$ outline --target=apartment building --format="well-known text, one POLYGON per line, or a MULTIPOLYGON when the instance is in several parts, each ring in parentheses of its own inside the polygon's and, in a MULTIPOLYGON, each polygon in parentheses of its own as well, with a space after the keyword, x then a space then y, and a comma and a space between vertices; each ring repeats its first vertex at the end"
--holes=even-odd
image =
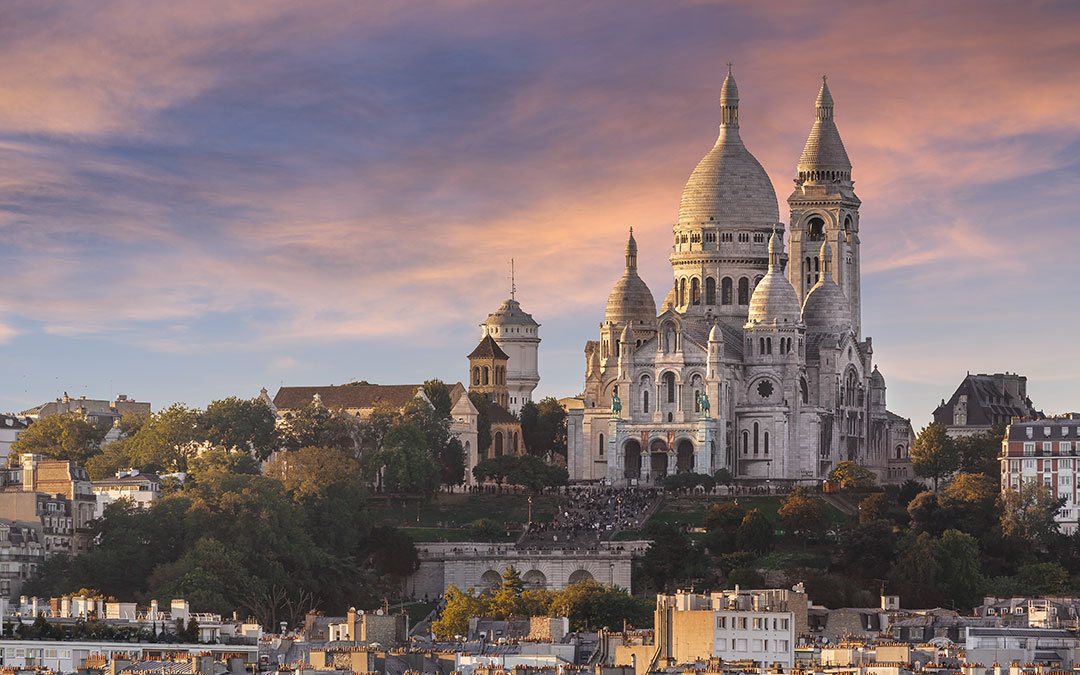
POLYGON ((1080 472, 1080 413, 1070 413, 1059 417, 1036 420, 1014 419, 1007 429, 1000 457, 1002 490, 1010 489, 1017 490, 1022 483, 1034 482, 1051 488, 1056 496, 1065 500, 1056 518, 1060 528, 1066 534, 1072 534, 1077 528, 1080 509, 1077 491, 1077 479, 1080 472))

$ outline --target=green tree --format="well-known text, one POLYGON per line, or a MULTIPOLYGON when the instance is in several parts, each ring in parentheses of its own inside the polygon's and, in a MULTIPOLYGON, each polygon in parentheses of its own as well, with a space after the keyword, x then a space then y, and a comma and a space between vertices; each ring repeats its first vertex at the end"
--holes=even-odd
POLYGON ((331 410, 313 401, 302 409, 286 414, 279 431, 282 445, 286 450, 296 450, 303 447, 324 447, 337 449, 348 455, 358 456, 362 431, 358 422, 342 409, 331 410))
POLYGON ((889 567, 894 557, 895 536, 892 524, 888 521, 879 519, 868 522, 842 532, 839 541, 839 547, 845 567, 850 574, 862 578, 873 578, 889 567))
POLYGON ((142 467, 149 469, 155 467, 170 471, 187 471, 187 462, 198 450, 197 436, 198 412, 190 409, 179 402, 149 416, 130 440, 132 453, 142 467))
POLYGON ((825 506, 820 500, 808 495, 801 489, 796 489, 785 498, 777 512, 786 530, 790 533, 805 540, 811 537, 820 536, 825 530, 827 524, 825 506))
POLYGON ((960 467, 960 458, 953 440, 948 434, 945 425, 935 422, 923 428, 916 437, 911 446, 910 453, 913 467, 917 475, 932 479, 935 493, 938 488, 939 480, 950 475, 960 467))
POLYGON ((911 520, 912 530, 929 533, 933 536, 939 536, 951 521, 949 510, 942 505, 937 493, 926 490, 910 502, 907 509, 911 520))
POLYGON ((260 465, 247 450, 228 449, 222 446, 214 446, 203 450, 188 460, 188 468, 194 478, 213 472, 240 473, 255 475, 260 474, 260 465))
POLYGON ((452 402, 449 388, 445 383, 438 379, 434 379, 423 382, 423 390, 425 395, 435 411, 440 417, 447 418, 451 417, 452 402))
POLYGON ((985 583, 980 566, 980 555, 978 543, 974 537, 954 529, 950 529, 945 531, 937 545, 936 558, 939 569, 938 581, 941 592, 945 598, 950 599, 959 607, 969 610, 981 602, 985 583))
POLYGON ((1000 424, 995 426, 989 431, 955 439, 956 450, 959 457, 959 471, 970 474, 980 474, 998 481, 1000 473, 1000 462, 998 458, 1004 437, 1006 425, 1000 424))
POLYGON ((843 488, 854 490, 865 490, 873 487, 877 479, 873 472, 853 461, 846 460, 838 463, 836 467, 829 473, 828 480, 840 482, 843 488))
POLYGON ((714 473, 714 477, 717 483, 722 485, 729 486, 734 484, 734 478, 730 471, 726 468, 720 468, 714 473))
POLYGON ((948 507, 950 517, 955 527, 984 540, 998 527, 1000 508, 999 504, 1000 494, 999 479, 982 473, 961 473, 953 477, 943 491, 944 502, 948 507))
POLYGON ((705 513, 704 524, 707 534, 705 540, 707 548, 714 555, 720 555, 736 548, 736 534, 746 515, 746 511, 733 502, 725 502, 712 505, 705 513))
POLYGON ((860 526, 879 520, 889 520, 892 508, 888 495, 884 493, 875 493, 861 500, 858 507, 858 514, 860 526))
POLYGON ((756 508, 747 512, 738 528, 736 535, 738 549, 752 552, 761 555, 765 554, 771 547, 773 532, 773 527, 764 514, 756 508))
POLYGON ((491 404, 483 394, 478 392, 470 392, 468 394, 470 401, 478 411, 477 426, 477 444, 478 456, 482 458, 487 457, 491 442, 491 419, 489 409, 491 404))
POLYGON ((430 498, 439 489, 441 472, 428 450, 427 440, 421 427, 414 423, 404 422, 391 429, 384 442, 385 446, 373 459, 374 468, 381 473, 383 488, 392 493, 417 494, 430 498))
POLYGON ((26 453, 38 454, 55 459, 72 461, 84 466, 88 460, 100 452, 100 443, 107 430, 98 428, 86 420, 83 416, 72 413, 40 417, 22 433, 12 446, 10 455, 15 456, 26 453))
POLYGON ((252 454, 263 460, 280 447, 280 441, 276 429, 276 416, 261 399, 242 399, 231 397, 211 402, 204 411, 198 414, 196 435, 201 440, 215 446, 219 446, 229 450, 238 450, 252 454))
POLYGON ((520 614, 518 607, 518 600, 525 588, 524 582, 512 564, 503 571, 499 584, 492 590, 489 611, 491 618, 504 619, 520 614))
POLYGON ((647 523, 643 533, 652 541, 642 557, 636 578, 640 579, 645 591, 670 592, 678 587, 686 585, 694 581, 706 580, 708 573, 705 557, 696 547, 688 535, 673 525, 658 523, 647 523))
POLYGON ((360 479, 360 468, 357 461, 336 448, 306 447, 289 453, 280 455, 265 466, 264 475, 281 481, 286 490, 300 500, 321 495, 329 487, 339 485, 355 485, 360 479))
POLYGON ((938 579, 941 568, 937 558, 937 548, 935 540, 930 534, 924 532, 917 535, 909 533, 897 546, 897 552, 889 576, 894 586, 908 606, 921 607, 929 607, 937 605, 939 601, 938 579))
POLYGON ((432 631, 436 638, 443 640, 450 640, 460 636, 468 636, 469 621, 470 617, 489 615, 489 603, 487 598, 476 595, 472 588, 462 591, 452 584, 446 588, 445 599, 445 605, 438 619, 432 623, 432 631))
POLYGON ((1050 487, 1041 485, 1034 481, 1026 481, 1020 485, 1018 491, 1008 487, 1002 494, 1001 528, 1003 536, 1015 542, 1022 551, 1024 559, 1028 561, 1033 550, 1045 551, 1058 535, 1058 527, 1054 517, 1065 502, 1064 498, 1057 498, 1050 487))
POLYGON ((624 590, 613 586, 603 585, 593 580, 585 580, 568 586, 555 594, 549 607, 549 613, 559 616, 567 616, 570 622, 571 630, 577 631, 607 629, 621 631, 624 625, 642 627, 648 626, 651 622, 653 605, 646 599, 633 597, 624 590))
POLYGON ((547 396, 538 403, 530 401, 523 404, 519 416, 522 428, 522 437, 529 453, 543 457, 555 454, 566 455, 566 411, 556 399, 547 396))
POLYGON ((756 569, 751 566, 743 566, 732 570, 727 579, 727 585, 732 588, 737 585, 746 588, 759 588, 763 587, 765 583, 764 578, 756 569))

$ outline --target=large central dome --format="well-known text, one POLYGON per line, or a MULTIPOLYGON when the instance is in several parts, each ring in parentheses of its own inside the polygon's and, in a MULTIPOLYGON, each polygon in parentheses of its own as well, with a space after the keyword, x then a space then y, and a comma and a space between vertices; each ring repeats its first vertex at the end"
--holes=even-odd
POLYGON ((744 146, 739 135, 738 114, 738 93, 733 77, 729 71, 721 91, 722 122, 716 144, 699 163, 689 178, 682 195, 679 217, 679 223, 708 223, 750 225, 760 224, 769 225, 779 222, 778 204, 775 191, 770 179, 760 163, 744 146))

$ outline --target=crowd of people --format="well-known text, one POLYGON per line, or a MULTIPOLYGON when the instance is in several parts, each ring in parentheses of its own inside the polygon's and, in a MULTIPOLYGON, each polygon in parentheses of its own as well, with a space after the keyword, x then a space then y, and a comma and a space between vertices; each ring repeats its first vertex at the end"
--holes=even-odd
POLYGON ((532 522, 518 545, 527 547, 556 546, 589 546, 603 539, 608 539, 622 529, 636 529, 641 526, 650 511, 660 498, 660 492, 654 489, 646 490, 631 488, 584 488, 569 490, 559 505, 557 515, 549 522, 532 522))

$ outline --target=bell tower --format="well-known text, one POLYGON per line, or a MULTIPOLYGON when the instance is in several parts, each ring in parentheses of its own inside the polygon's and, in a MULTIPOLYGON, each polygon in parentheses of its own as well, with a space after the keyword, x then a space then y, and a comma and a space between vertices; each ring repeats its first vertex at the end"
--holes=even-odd
POLYGON ((816 117, 797 167, 794 190, 788 198, 790 210, 790 261, 788 267, 789 279, 802 302, 823 273, 830 273, 849 303, 851 327, 861 341, 861 308, 859 230, 859 209, 861 202, 854 192, 851 176, 851 164, 833 119, 834 102, 824 77, 816 102, 816 117), (823 241, 828 241, 834 254, 831 269, 827 270, 820 256, 823 241))
POLYGON ((468 357, 470 364, 470 392, 478 392, 482 394, 490 401, 507 410, 509 403, 509 390, 507 386, 507 366, 509 357, 499 346, 489 333, 482 339, 478 345, 468 357))

